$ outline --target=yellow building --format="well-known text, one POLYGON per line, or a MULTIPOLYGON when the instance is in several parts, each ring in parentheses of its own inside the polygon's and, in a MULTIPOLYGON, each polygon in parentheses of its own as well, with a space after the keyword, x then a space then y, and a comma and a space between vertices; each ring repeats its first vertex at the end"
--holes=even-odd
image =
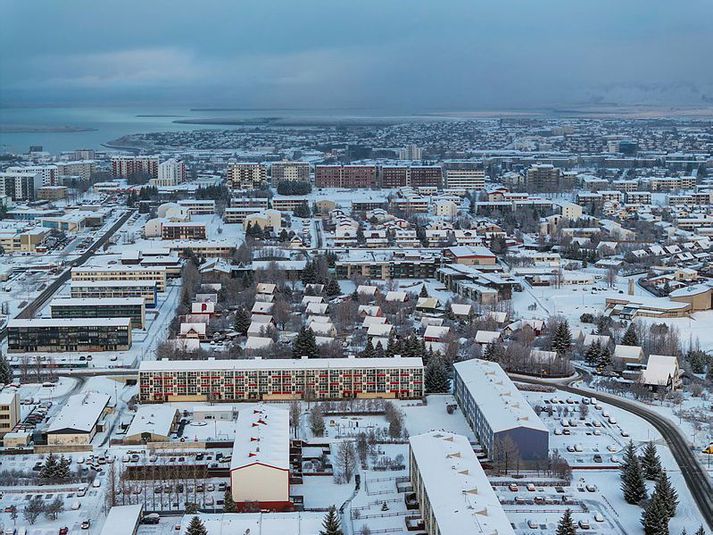
POLYGON ((12 431, 19 422, 20 418, 20 410, 19 395, 16 389, 7 387, 0 391, 0 438, 12 431))

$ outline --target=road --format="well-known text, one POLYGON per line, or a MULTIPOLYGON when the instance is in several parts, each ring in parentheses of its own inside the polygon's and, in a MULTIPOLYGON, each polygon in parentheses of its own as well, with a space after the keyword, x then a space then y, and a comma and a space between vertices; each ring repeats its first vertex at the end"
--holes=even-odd
POLYGON ((713 485, 707 473, 697 460, 686 439, 673 422, 653 411, 645 408, 639 404, 617 396, 588 389, 579 388, 571 385, 577 379, 567 379, 560 382, 539 379, 513 374, 512 379, 518 382, 551 386, 570 393, 587 397, 595 396, 599 400, 631 413, 643 419, 652 425, 663 437, 670 449, 680 469, 681 473, 692 496, 710 529, 713 530, 713 485))

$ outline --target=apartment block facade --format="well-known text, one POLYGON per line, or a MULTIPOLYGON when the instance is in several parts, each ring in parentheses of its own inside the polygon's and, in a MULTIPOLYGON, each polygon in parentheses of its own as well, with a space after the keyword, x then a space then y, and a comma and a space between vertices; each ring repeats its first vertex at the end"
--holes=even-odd
POLYGON ((131 348, 131 320, 127 318, 98 319, 94 318, 77 318, 73 319, 14 319, 9 321, 7 326, 8 346, 8 353, 38 352, 107 351, 125 351, 131 348))
POLYGON ((419 358, 385 358, 359 359, 354 357, 342 359, 254 359, 199 361, 142 361, 139 370, 140 401, 147 402, 188 401, 221 401, 225 402, 302 399, 306 396, 315 399, 381 398, 420 399, 423 395, 423 361, 419 358))

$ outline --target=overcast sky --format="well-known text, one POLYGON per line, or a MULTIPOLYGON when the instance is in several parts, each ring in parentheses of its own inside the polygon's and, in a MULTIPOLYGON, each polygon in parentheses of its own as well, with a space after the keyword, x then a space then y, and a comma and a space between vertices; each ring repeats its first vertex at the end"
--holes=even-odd
POLYGON ((158 103, 204 106, 334 108, 355 107, 417 111, 483 109, 569 105, 597 101, 652 104, 699 104, 713 96, 713 0, 399 0, 193 0, 0 0, 0 105, 23 103, 158 103))

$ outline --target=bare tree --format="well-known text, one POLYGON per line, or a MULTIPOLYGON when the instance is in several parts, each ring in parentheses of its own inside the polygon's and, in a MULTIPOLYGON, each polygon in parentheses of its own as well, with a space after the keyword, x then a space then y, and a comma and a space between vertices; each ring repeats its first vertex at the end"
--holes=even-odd
POLYGON ((354 473, 356 468, 357 456, 353 441, 351 440, 347 440, 340 442, 337 452, 336 463, 340 472, 340 482, 350 482, 354 473))

